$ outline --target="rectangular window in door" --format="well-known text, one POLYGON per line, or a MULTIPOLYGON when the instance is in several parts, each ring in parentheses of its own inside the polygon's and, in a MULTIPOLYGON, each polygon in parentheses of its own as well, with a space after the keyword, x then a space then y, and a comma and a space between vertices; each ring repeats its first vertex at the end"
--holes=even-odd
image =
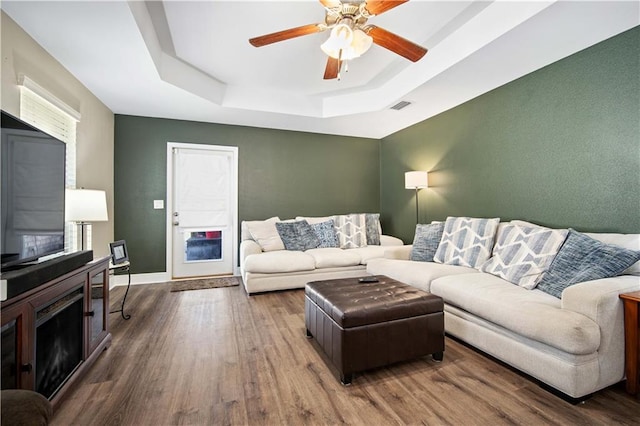
POLYGON ((185 229, 183 234, 184 262, 195 262, 218 261, 223 260, 223 231, 220 229, 201 229, 193 230, 185 229))

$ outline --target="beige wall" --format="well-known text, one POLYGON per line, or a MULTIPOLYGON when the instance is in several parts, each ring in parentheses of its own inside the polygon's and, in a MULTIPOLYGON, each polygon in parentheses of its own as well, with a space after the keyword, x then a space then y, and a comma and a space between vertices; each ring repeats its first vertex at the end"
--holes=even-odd
POLYGON ((1 104, 2 110, 19 117, 19 89, 17 85, 19 76, 24 74, 81 114, 81 119, 77 127, 77 187, 106 190, 107 196, 109 222, 93 224, 93 242, 94 258, 110 254, 108 243, 114 240, 113 214, 114 162, 114 114, 54 58, 39 45, 9 17, 2 11, 1 16, 1 104))

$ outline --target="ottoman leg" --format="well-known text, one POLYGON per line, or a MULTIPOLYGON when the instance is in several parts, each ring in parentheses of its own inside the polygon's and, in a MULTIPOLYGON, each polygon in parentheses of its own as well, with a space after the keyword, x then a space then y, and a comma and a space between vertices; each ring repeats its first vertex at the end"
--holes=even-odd
POLYGON ((443 352, 437 352, 432 354, 432 357, 435 361, 440 362, 443 360, 443 352))
POLYGON ((309 340, 310 339, 313 337, 311 333, 307 327, 306 332, 306 336, 309 340))
POLYGON ((340 379, 342 384, 346 386, 350 385, 352 382, 352 374, 346 374, 340 373, 340 379))

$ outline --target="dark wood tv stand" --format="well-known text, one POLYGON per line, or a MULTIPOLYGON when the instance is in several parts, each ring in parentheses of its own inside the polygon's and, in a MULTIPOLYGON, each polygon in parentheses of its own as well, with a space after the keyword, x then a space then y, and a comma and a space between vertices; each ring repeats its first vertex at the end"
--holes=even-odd
POLYGON ((10 388, 34 390, 44 394, 52 402, 54 409, 59 405, 65 394, 95 361, 102 351, 111 344, 111 336, 109 329, 109 256, 89 262, 69 272, 42 284, 37 287, 1 302, 2 348, 2 389, 10 388), (54 341, 53 349, 60 343, 42 333, 42 341, 38 342, 38 327, 45 325, 49 329, 62 321, 62 317, 74 325, 70 328, 65 325, 54 328, 63 331, 70 329, 75 330, 73 338, 62 338, 62 344, 69 344, 74 350, 73 362, 65 364, 69 373, 52 385, 43 365, 54 364, 46 359, 49 349, 50 341, 54 341), (57 316, 55 324, 48 323, 57 316))

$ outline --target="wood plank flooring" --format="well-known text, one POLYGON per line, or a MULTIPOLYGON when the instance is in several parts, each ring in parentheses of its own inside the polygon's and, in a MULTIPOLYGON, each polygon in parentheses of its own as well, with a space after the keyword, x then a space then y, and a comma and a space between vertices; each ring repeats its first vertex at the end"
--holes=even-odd
MULTIPOLYGON (((117 313, 110 316, 113 342, 63 402, 53 417, 53 425, 308 425, 314 424, 391 425, 399 424, 460 425, 636 425, 640 423, 640 400, 625 393, 622 383, 599 392, 583 404, 572 405, 543 389, 531 380, 458 342, 447 337, 444 361, 439 364, 428 357, 356 375, 351 386, 341 386, 336 371, 328 365, 315 341, 306 339, 304 323, 304 291, 298 290, 247 296, 242 287, 222 288, 171 293, 167 284, 132 286, 125 311, 133 316, 126 322, 117 313)), ((125 289, 118 286, 111 294, 112 309, 118 307, 125 289)))

